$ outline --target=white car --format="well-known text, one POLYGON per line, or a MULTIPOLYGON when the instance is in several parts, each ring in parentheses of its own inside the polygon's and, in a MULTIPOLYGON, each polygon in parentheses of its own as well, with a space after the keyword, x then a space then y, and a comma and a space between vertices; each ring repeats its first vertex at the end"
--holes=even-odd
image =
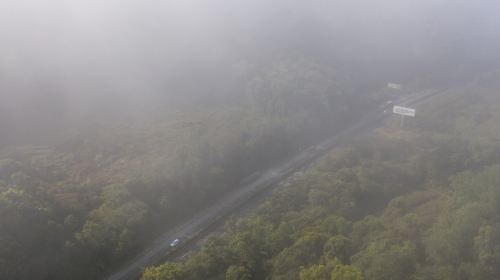
POLYGON ((180 242, 180 241, 178 238, 174 240, 170 243, 170 247, 174 247, 178 245, 180 242))

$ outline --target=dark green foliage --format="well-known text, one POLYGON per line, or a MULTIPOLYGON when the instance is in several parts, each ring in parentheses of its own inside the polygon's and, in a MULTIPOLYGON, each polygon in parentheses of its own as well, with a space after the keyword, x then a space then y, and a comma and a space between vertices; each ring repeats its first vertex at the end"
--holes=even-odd
MULTIPOLYGON (((217 247, 213 247, 210 242, 198 253, 185 263, 179 263, 188 274, 194 271, 210 271, 210 279, 223 279, 229 274, 246 279, 349 280, 495 280, 500 278, 500 165, 498 135, 491 135, 490 130, 499 131, 500 101, 496 93, 487 90, 471 103, 464 102, 466 94, 456 89, 457 94, 441 101, 447 104, 453 99, 452 114, 445 110, 431 110, 442 105, 439 101, 432 105, 411 131, 392 131, 388 122, 387 129, 374 136, 331 151, 320 164, 301 176, 294 176, 252 214, 228 225, 226 234, 218 239, 217 247), (456 110, 468 116, 480 111, 484 112, 474 124, 461 123, 462 119, 455 119, 456 110), (207 270, 206 264, 216 262, 216 270, 207 270)), ((196 276, 182 279, 209 279, 196 276)))
POLYGON ((179 264, 167 263, 157 267, 147 268, 144 272, 142 276, 142 279, 149 280, 174 280, 181 279, 183 278, 185 274, 179 264))
POLYGON ((249 280, 251 279, 251 275, 248 270, 248 269, 243 266, 237 266, 231 265, 227 270, 225 274, 225 279, 228 280, 249 280))
POLYGON ((330 259, 338 259, 341 263, 345 264, 349 264, 352 252, 351 244, 349 239, 340 235, 330 237, 324 245, 324 253, 325 258, 330 259))
MULTIPOLYGON (((261 171, 325 137, 334 130, 351 124, 357 117, 354 111, 369 106, 371 101, 378 102, 385 96, 364 99, 367 95, 353 94, 353 84, 346 76, 326 66, 304 59, 290 59, 253 70, 239 86, 245 94, 234 103, 210 107, 184 107, 177 113, 165 113, 139 123, 120 125, 95 123, 56 145, 41 147, 0 147, 0 279, 99 279, 137 253, 161 232, 172 227, 238 186, 242 179, 255 172, 261 171)), ((294 224, 281 226, 275 233, 272 229, 241 235, 233 241, 236 249, 227 253, 223 261, 240 260, 229 272, 227 277, 261 277, 268 266, 263 260, 294 242, 288 235, 301 220, 296 218, 294 224)), ((206 263, 206 271, 199 270, 193 277, 206 279, 226 272, 228 268, 215 262, 206 263)), ((216 256, 208 250, 204 254, 216 256)))

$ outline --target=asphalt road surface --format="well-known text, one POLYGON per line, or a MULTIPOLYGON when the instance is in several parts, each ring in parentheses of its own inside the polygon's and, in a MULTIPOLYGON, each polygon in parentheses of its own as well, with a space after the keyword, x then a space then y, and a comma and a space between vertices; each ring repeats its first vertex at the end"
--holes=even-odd
POLYGON ((368 132, 380 125, 386 117, 392 115, 392 105, 417 106, 424 103, 433 97, 446 92, 442 90, 435 90, 408 95, 401 99, 381 106, 367 115, 360 121, 349 128, 342 131, 320 144, 311 147, 282 163, 262 173, 256 173, 242 180, 238 188, 224 196, 212 206, 205 209, 183 223, 161 235, 151 246, 108 278, 110 280, 120 280, 137 279, 145 267, 153 265, 159 262, 177 258, 191 250, 196 242, 209 234, 212 227, 223 222, 234 213, 249 205, 257 197, 271 193, 269 190, 287 177, 309 165, 336 145, 364 132, 368 132), (172 241, 177 239, 181 242, 175 246, 171 246, 172 241))

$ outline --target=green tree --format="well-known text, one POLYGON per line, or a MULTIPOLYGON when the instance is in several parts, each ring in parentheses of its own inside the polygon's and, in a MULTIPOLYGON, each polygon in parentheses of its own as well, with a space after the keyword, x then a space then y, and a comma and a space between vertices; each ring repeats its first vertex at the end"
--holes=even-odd
POLYGON ((184 279, 185 275, 182 265, 175 263, 166 263, 159 266, 151 267, 146 268, 142 275, 141 280, 179 280, 184 279))
POLYGON ((353 266, 349 265, 340 265, 340 264, 336 266, 335 267, 331 273, 331 280, 363 280, 365 279, 362 272, 357 268, 353 266))
POLYGON ((415 273, 416 267, 416 248, 411 242, 407 241, 402 244, 397 244, 391 245, 389 241, 385 240, 382 240, 371 243, 368 248, 360 252, 353 257, 354 261, 353 263, 363 269, 367 278, 373 280, 395 280, 406 279, 415 273))
POLYGON ((293 245, 285 249, 273 259, 273 267, 274 269, 273 274, 279 279, 298 279, 300 267, 311 265, 317 262, 322 254, 322 249, 327 238, 326 235, 313 232, 307 232, 297 239, 293 245))
POLYGON ((336 235, 328 239, 324 246, 324 256, 329 260, 337 258, 341 263, 345 264, 349 264, 352 251, 349 239, 344 236, 340 235, 336 235))
POLYGON ((248 280, 252 279, 252 277, 249 271, 245 267, 232 265, 227 270, 225 274, 225 279, 228 280, 248 280))
POLYGON ((318 265, 314 265, 307 268, 301 267, 300 270, 299 274, 300 280, 326 280, 328 279, 330 274, 331 268, 329 270, 326 265, 320 264, 318 265))

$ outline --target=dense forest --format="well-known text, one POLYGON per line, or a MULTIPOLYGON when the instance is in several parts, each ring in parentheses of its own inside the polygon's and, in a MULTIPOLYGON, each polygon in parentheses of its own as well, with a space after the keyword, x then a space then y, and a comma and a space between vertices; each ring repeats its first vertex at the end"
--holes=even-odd
POLYGON ((384 279, 439 280, 500 279, 499 200, 500 143, 499 112, 500 18, 498 1, 441 0, 319 1, 257 0, 186 0, 152 1, 120 0, 0 0, 0 236, 0 280, 105 279, 150 247, 157 239, 236 192, 252 174, 262 174, 375 115, 390 111, 392 103, 413 94, 446 89, 446 93, 419 108, 418 116, 399 128, 399 120, 388 116, 385 124, 367 137, 358 136, 330 151, 307 172, 299 172, 282 182, 264 204, 246 216, 231 217, 220 236, 211 237, 185 260, 147 267, 142 279, 384 279), (391 89, 388 83, 402 86, 391 89))
POLYGON ((422 107, 416 119, 400 130, 398 120, 389 117, 384 125, 369 136, 333 149, 312 169, 304 173, 297 173, 280 186, 259 208, 247 216, 229 221, 222 235, 210 237, 199 251, 190 255, 186 261, 164 264, 146 269, 142 280, 175 279, 269 279, 399 280, 403 279, 424 280, 492 280, 500 278, 500 246, 498 240, 500 229, 499 207, 500 203, 500 117, 499 72, 493 72, 464 85, 449 88, 445 94, 422 107))
POLYGON ((118 125, 95 124, 53 146, 8 146, 1 151, 0 170, 0 212, 1 216, 0 245, 0 279, 93 279, 103 276, 114 267, 135 254, 159 233, 188 217, 236 186, 242 178, 267 167, 324 138, 334 131, 352 123, 357 117, 353 110, 369 109, 393 95, 389 90, 370 95, 353 94, 353 86, 348 79, 323 66, 303 60, 279 64, 248 81, 245 97, 239 103, 214 110, 195 106, 138 124, 118 125))

